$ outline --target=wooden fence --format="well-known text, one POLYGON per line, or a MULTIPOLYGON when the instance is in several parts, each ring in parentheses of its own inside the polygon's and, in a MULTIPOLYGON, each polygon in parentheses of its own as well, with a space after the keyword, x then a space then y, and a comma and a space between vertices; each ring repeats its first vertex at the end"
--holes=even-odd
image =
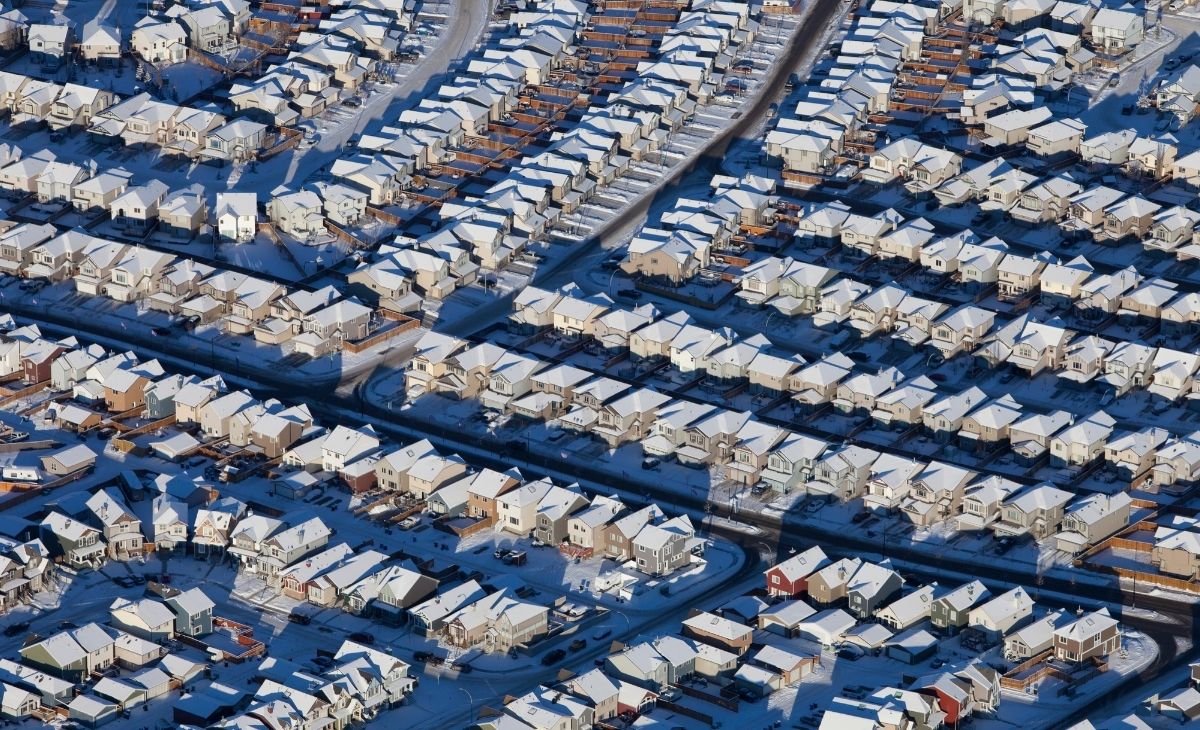
POLYGON ((682 705, 659 698, 656 704, 660 707, 706 724, 711 727, 714 721, 712 716, 682 705))
POLYGON ((23 398, 46 389, 50 385, 50 381, 46 380, 15 391, 10 391, 0 399, 0 409, 23 398))
POLYGON ((374 346, 417 328, 421 325, 418 320, 399 313, 392 312, 388 310, 380 310, 384 317, 398 322, 397 325, 357 341, 344 341, 341 346, 346 352, 359 353, 374 346))

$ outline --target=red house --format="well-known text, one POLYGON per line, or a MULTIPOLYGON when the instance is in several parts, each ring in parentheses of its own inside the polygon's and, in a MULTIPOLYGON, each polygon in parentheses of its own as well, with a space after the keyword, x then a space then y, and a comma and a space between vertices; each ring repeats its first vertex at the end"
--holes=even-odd
POLYGON ((913 686, 916 691, 936 699, 940 708, 945 714, 945 726, 955 727, 959 721, 977 712, 989 712, 998 707, 1001 693, 999 672, 990 667, 974 662, 952 673, 943 672, 920 679, 913 686))
POLYGON ((618 693, 618 701, 617 706, 618 714, 631 713, 636 716, 640 716, 655 706, 657 701, 657 695, 653 691, 622 681, 618 693))
POLYGON ((928 695, 936 698, 940 709, 945 713, 944 726, 954 727, 960 719, 971 713, 967 707, 970 700, 969 691, 965 684, 950 674, 944 673, 918 691, 922 694, 928 695))
POLYGON ((813 547, 803 552, 795 555, 765 571, 766 585, 769 595, 795 597, 807 592, 808 577, 831 563, 820 547, 813 547))
POLYGON ((34 384, 49 380, 51 376, 51 366, 55 359, 68 349, 57 343, 44 340, 38 340, 22 347, 21 360, 23 371, 23 378, 27 383, 34 384))
POLYGON ((354 494, 359 494, 375 488, 377 484, 377 475, 375 469, 375 465, 378 459, 374 457, 367 457, 354 462, 343 467, 339 473, 340 481, 354 494))

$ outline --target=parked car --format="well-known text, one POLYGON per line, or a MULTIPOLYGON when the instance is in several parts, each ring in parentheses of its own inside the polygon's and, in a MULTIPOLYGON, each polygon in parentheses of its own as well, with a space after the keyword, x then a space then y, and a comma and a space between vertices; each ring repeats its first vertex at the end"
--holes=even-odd
POLYGON ((312 618, 306 614, 294 611, 288 614, 288 621, 302 625, 307 625, 311 624, 312 618))
POLYGON ((3 630, 4 637, 14 637, 26 632, 30 627, 30 622, 26 621, 22 621, 10 625, 3 630))
POLYGON ((348 635, 348 638, 352 641, 366 645, 370 645, 374 643, 374 638, 372 634, 365 632, 353 632, 348 635))
POLYGON ((541 663, 544 665, 549 666, 557 663, 566 657, 566 651, 562 649, 556 649, 549 652, 542 658, 541 663))
POLYGON ((585 648, 588 642, 584 639, 580 638, 576 639, 569 644, 568 649, 573 652, 579 651, 585 648))

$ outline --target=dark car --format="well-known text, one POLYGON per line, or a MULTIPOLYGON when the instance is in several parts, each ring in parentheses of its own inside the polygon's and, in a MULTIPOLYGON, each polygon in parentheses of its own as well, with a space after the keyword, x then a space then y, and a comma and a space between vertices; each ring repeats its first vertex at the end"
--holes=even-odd
POLYGON ((857 512, 851 519, 852 524, 859 524, 865 521, 870 518, 870 512, 857 512))
POLYGON ((542 664, 548 666, 558 663, 566 657, 566 651, 562 649, 555 649, 546 654, 541 661, 542 664))
POLYGON ((4 636, 9 637, 13 637, 21 634, 27 631, 30 627, 30 623, 26 620, 21 622, 15 623, 5 628, 3 632, 4 636))
POLYGON ((288 621, 302 625, 307 625, 311 624, 312 618, 306 614, 295 612, 293 612, 288 614, 288 621))
POLYGON ((348 638, 352 641, 362 644, 370 645, 374 643, 374 638, 372 634, 364 632, 351 632, 348 638))
POLYGON ((571 642, 568 647, 570 651, 575 652, 579 651, 585 648, 588 642, 584 639, 580 638, 571 642))
POLYGON ((156 326, 151 329, 151 334, 157 337, 165 337, 170 335, 170 331, 167 327, 156 326))
POLYGON ((414 653, 414 660, 420 662, 425 662, 431 660, 434 656, 432 652, 426 651, 418 651, 414 653))

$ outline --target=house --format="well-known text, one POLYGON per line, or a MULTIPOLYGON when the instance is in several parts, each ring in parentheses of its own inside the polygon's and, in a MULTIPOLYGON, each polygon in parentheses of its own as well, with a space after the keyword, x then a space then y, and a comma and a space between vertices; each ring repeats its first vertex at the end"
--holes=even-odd
POLYGON ((175 633, 182 636, 199 637, 205 636, 213 631, 213 610, 216 606, 199 587, 166 596, 164 603, 175 613, 175 633))
POLYGON ((684 635, 731 651, 739 655, 743 654, 750 648, 753 632, 752 628, 743 624, 702 611, 682 621, 682 631, 684 635))
POLYGON ((496 499, 496 521, 500 529, 509 531, 522 536, 528 535, 536 526, 536 514, 538 505, 554 486, 547 478, 533 482, 530 482, 508 491, 496 499))
POLYGON ((306 239, 325 230, 322 199, 312 190, 304 190, 275 196, 267 203, 267 214, 271 221, 282 231, 299 239, 306 239))
POLYGON ((88 179, 78 183, 73 187, 71 201, 76 210, 82 213, 93 213, 99 211, 108 211, 112 202, 122 195, 127 188, 133 174, 120 168, 104 170, 88 179))
MULTIPOLYGON (((222 395, 208 396, 212 398, 198 408, 199 416, 198 420, 205 435, 211 438, 223 438, 229 435, 233 417, 239 412, 258 404, 258 401, 245 391, 235 391, 222 395)), ((177 416, 178 421, 181 407, 180 398, 185 395, 183 390, 176 396, 177 416)), ((191 405, 182 405, 184 412, 193 412, 191 405)))
POLYGON ((588 704, 569 694, 543 686, 539 687, 511 701, 504 709, 507 714, 499 716, 510 720, 511 724, 503 722, 500 718, 490 721, 495 723, 496 730, 513 730, 521 726, 538 730, 581 730, 592 726, 596 716, 595 710, 588 704))
POLYGON ((257 195, 253 193, 219 192, 216 197, 216 205, 213 211, 217 231, 222 240, 234 242, 247 242, 253 239, 257 232, 257 195))
POLYGON ((621 680, 609 678, 601 669, 593 669, 583 674, 573 677, 565 682, 563 687, 575 697, 591 706, 597 721, 609 720, 620 712, 618 699, 621 692, 621 680))
POLYGON ((41 463, 42 469, 51 475, 60 476, 71 474, 94 467, 98 455, 85 444, 78 444, 41 457, 41 463))
POLYGON ((920 663, 937 653, 938 640, 926 630, 916 627, 896 635, 885 644, 885 654, 889 657, 908 664, 913 665, 920 663))
POLYGON ((929 618, 932 604, 937 592, 937 584, 930 584, 921 587, 893 601, 875 613, 875 618, 882 623, 894 630, 906 630, 929 618))
POLYGON ((152 64, 171 64, 183 62, 187 57, 187 31, 175 21, 159 21, 149 16, 138 21, 135 25, 130 38, 130 49, 143 60, 152 64))
POLYGON ((1113 437, 1105 444, 1104 451, 1105 462, 1122 477, 1135 480, 1147 473, 1154 465, 1158 449, 1165 445, 1171 434, 1163 428, 1151 427, 1113 437))
POLYGON ((152 517, 153 543, 158 550, 168 553, 187 544, 188 538, 188 505, 168 494, 159 494, 152 499, 152 517))
POLYGON ((1061 661, 1080 663, 1092 658, 1104 658, 1116 651, 1121 645, 1121 635, 1119 622, 1108 614, 1108 610, 1103 608, 1087 614, 1075 621, 1053 631, 1053 645, 1055 658, 1061 661))
POLYGON ((27 36, 28 47, 31 55, 36 62, 44 66, 55 68, 61 63, 66 61, 75 44, 75 34, 72 27, 68 24, 54 25, 35 23, 29 25, 27 36))
POLYGON ((86 501, 86 505, 92 516, 93 521, 102 529, 109 557, 113 559, 128 560, 143 553, 143 537, 140 519, 128 508, 115 490, 110 488, 105 488, 96 492, 86 501))
POLYGON ((913 685, 921 693, 935 697, 938 705, 945 717, 944 722, 950 726, 956 725, 978 712, 995 712, 1000 702, 1000 673, 991 667, 975 661, 954 671, 946 671, 919 679, 913 685))
POLYGON ((1013 422, 1009 428, 1009 440, 1013 451, 1024 463, 1031 464, 1035 462, 1049 451, 1051 437, 1072 423, 1072 414, 1060 410, 1045 414, 1031 414, 1013 422))
MULTIPOLYGON (((242 551, 229 550, 242 558, 242 565, 252 572, 258 572, 272 579, 279 580, 279 575, 286 567, 294 565, 297 561, 323 547, 328 543, 332 531, 318 518, 314 517, 299 524, 275 533, 260 541, 258 550, 251 556, 240 554, 242 551)), ((235 546, 240 542, 242 520, 233 536, 235 546)))
POLYGON ((1159 714, 1176 720, 1184 724, 1200 719, 1200 691, 1193 687, 1183 687, 1157 697, 1154 701, 1159 714))
POLYGON ((827 442, 799 434, 789 434, 767 454, 765 469, 761 473, 762 483, 777 492, 788 494, 794 488, 802 486, 812 477, 818 459, 829 446, 827 442))
POLYGON ((993 532, 998 536, 1017 536, 1029 534, 1036 540, 1040 540, 1059 531, 1065 512, 1065 506, 1072 497, 1071 493, 1043 484, 1021 492, 1004 503, 1001 509, 999 520, 992 525, 993 532))
POLYGON ((982 632, 990 638, 997 639, 1007 634, 1016 626, 1032 615, 1034 603, 1023 587, 1018 586, 999 596, 990 599, 970 609, 967 624, 974 629, 982 632))
POLYGON ((572 548, 582 554, 589 555, 598 550, 603 551, 607 544, 607 531, 610 525, 626 508, 617 498, 595 495, 589 506, 570 516, 567 521, 567 539, 572 548))
POLYGON ((498 501, 501 496, 519 487, 521 483, 520 473, 514 469, 503 473, 485 468, 472 477, 467 489, 467 512, 470 517, 485 520, 494 524, 498 518, 498 501))
POLYGON ((117 627, 134 635, 152 641, 165 641, 173 638, 175 634, 175 614, 168 606, 159 601, 148 598, 134 600, 123 598, 116 598, 108 608, 113 622, 117 627))
POLYGON ((908 497, 901 502, 900 507, 903 514, 916 525, 928 526, 947 519, 959 514, 966 492, 967 485, 977 476, 972 471, 938 461, 932 461, 910 480, 908 497))
POLYGON ((81 38, 78 45, 80 56, 88 62, 106 66, 115 66, 120 62, 122 51, 122 40, 119 30, 97 25, 89 30, 85 29, 85 33, 81 38))
POLYGON ((1117 57, 1129 51, 1142 40, 1144 33, 1144 22, 1142 14, 1110 8, 1100 8, 1091 20, 1089 31, 1093 46, 1098 50, 1117 57))
POLYGON ((820 547, 812 547, 785 560, 768 569, 764 574, 768 593, 773 596, 797 597, 807 592, 807 578, 830 563, 820 547))
POLYGON ((157 224, 159 208, 167 196, 169 189, 166 184, 156 179, 152 179, 144 184, 129 188, 111 201, 108 207, 113 223, 132 235, 143 236, 149 233, 157 224))
POLYGON ((927 466, 922 462, 893 454, 883 453, 872 463, 866 486, 868 492, 863 498, 864 508, 872 510, 884 510, 898 507, 908 495, 911 487, 911 480, 927 466))
POLYGON ((933 325, 930 334, 932 345, 948 358, 961 351, 972 352, 991 330, 995 321, 994 313, 973 305, 962 305, 947 314, 933 325))
POLYGON ((115 635, 97 623, 88 623, 78 628, 65 630, 20 649, 20 654, 24 663, 41 669, 54 676, 77 681, 95 672, 102 671, 112 665, 115 659, 115 635))
POLYGON ((1050 453, 1051 463, 1056 466, 1080 466, 1088 464, 1102 456, 1106 445, 1114 428, 1115 420, 1103 411, 1098 411, 1085 419, 1059 432, 1050 439, 1050 453))
POLYGON ((603 549, 606 556, 619 562, 624 562, 633 559, 634 553, 633 541, 644 526, 655 520, 663 518, 662 511, 657 505, 651 504, 639 510, 627 512, 612 520, 603 532, 605 539, 603 549))
POLYGON ((559 545, 567 540, 570 516, 588 506, 586 498, 575 489, 559 487, 555 485, 541 499, 536 506, 534 533, 535 538, 548 545, 555 546, 559 545))
POLYGON ((544 606, 518 600, 509 596, 507 590, 500 590, 476 601, 447 618, 445 626, 446 641, 451 645, 463 648, 478 646, 484 651, 490 653, 505 653, 515 647, 527 645, 547 633, 549 609, 544 606))
POLYGON ((1066 611, 1054 611, 1004 637, 1004 659, 1018 663, 1054 649, 1056 631, 1075 621, 1066 611))
POLYGON ((990 592, 980 581, 974 580, 944 594, 933 601, 930 610, 930 618, 933 625, 939 629, 955 631, 968 624, 970 611, 990 598, 990 592))
POLYGON ((740 667, 734 678, 739 685, 748 687, 764 696, 772 692, 797 683, 813 671, 820 661, 818 656, 803 657, 783 649, 768 645, 761 648, 752 655, 748 661, 740 667))
POLYGON ((74 186, 90 177, 85 169, 77 165, 53 161, 48 164, 36 178, 37 199, 39 203, 67 202, 72 201, 74 186))
POLYGON ((1059 549, 1074 555, 1082 552, 1128 526, 1132 499, 1127 492, 1120 492, 1113 495, 1093 494, 1077 501, 1066 513, 1057 540, 1059 549))
POLYGON ((322 443, 321 468, 326 471, 337 472, 367 455, 379 449, 380 441, 373 428, 368 425, 355 430, 340 424, 333 429, 322 443))
POLYGON ((1200 530, 1195 519, 1180 515, 1176 515, 1160 522, 1154 533, 1154 544, 1151 554, 1151 563, 1162 573, 1190 580, 1200 577, 1200 530))
POLYGON ((861 619, 871 616, 899 592, 904 580, 898 573, 883 565, 863 562, 849 579, 846 586, 849 610, 861 619))
POLYGON ((646 524, 632 540, 631 548, 638 570, 653 576, 663 576, 668 575, 691 561, 694 538, 695 533, 689 517, 683 514, 658 524, 646 524))
POLYGON ((840 448, 828 450, 819 457, 814 468, 812 480, 805 484, 805 491, 810 494, 828 495, 840 501, 846 501, 862 495, 871 472, 872 465, 880 456, 879 452, 856 445, 845 445, 840 448))

